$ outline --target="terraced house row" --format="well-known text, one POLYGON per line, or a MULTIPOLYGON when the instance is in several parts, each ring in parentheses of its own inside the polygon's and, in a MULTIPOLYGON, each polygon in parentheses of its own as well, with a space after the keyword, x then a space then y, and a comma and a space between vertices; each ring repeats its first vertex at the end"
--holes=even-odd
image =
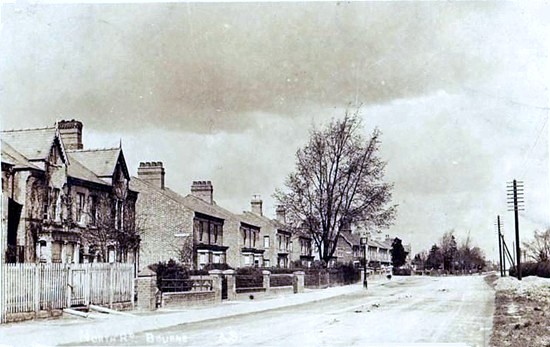
POLYGON ((251 200, 251 210, 240 214, 235 214, 217 204, 214 198, 214 188, 211 181, 196 181, 192 183, 189 194, 182 196, 165 186, 165 170, 161 162, 142 162, 139 166, 137 176, 130 181, 130 188, 139 193, 136 206, 138 218, 144 218, 141 227, 140 268, 163 260, 176 259, 195 268, 216 267, 226 264, 234 268, 250 266, 265 267, 289 267, 291 261, 300 261, 306 266, 314 260, 311 238, 304 234, 291 232, 290 228, 285 224, 285 212, 281 207, 277 208, 277 219, 270 219, 263 215, 262 200, 256 196, 251 200))
MULTIPOLYGON (((6 236, 1 242, 5 262, 49 262, 70 263, 93 262, 132 262, 138 270, 156 262, 176 259, 196 269, 229 266, 235 268, 248 266, 285 268, 294 265, 310 266, 316 255, 311 236, 292 229, 286 224, 285 211, 280 205, 275 211, 276 219, 271 219, 264 215, 262 199, 254 195, 250 202, 250 210, 238 215, 215 203, 213 182, 205 180, 191 182, 189 194, 181 195, 165 185, 165 169, 162 162, 140 162, 136 176, 130 176, 122 148, 93 149, 85 148, 82 139, 83 124, 75 120, 67 120, 45 128, 2 131, 2 194, 3 212, 2 221, 6 236)), ((350 231, 343 231, 333 261, 359 263, 363 255, 358 235, 350 231)), ((371 261, 383 265, 390 265, 389 251, 392 241, 388 239, 383 241, 369 241, 368 256, 371 261)))

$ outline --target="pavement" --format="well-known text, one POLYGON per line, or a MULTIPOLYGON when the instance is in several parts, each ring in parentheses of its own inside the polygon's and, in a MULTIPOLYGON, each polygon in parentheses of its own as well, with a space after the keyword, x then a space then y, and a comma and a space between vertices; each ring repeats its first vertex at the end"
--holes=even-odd
MULTIPOLYGON (((242 315, 246 315, 310 303, 359 292, 364 290, 361 284, 314 290, 307 290, 303 293, 297 294, 289 294, 279 297, 250 301, 232 301, 224 302, 218 305, 195 308, 178 311, 159 310, 149 313, 141 313, 137 312, 135 316, 126 316, 97 314, 98 319, 93 319, 66 317, 61 319, 39 320, 7 324, 0 326, 0 346, 53 346, 65 344, 94 343, 111 340, 124 342, 125 337, 145 331, 161 329, 183 324, 195 323, 242 315)), ((372 288, 379 285, 385 280, 370 283, 372 288)))

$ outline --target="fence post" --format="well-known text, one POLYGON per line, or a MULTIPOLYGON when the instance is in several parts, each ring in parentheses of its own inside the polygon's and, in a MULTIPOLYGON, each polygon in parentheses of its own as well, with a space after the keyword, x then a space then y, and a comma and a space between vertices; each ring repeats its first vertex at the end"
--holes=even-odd
POLYGON ((109 286, 108 284, 109 292, 109 308, 112 308, 113 306, 114 288, 113 281, 114 283, 113 274, 113 269, 114 263, 109 263, 109 286))
POLYGON ((304 292, 305 274, 303 271, 295 271, 297 272, 293 272, 293 290, 295 294, 304 292))
POLYGON ((227 270, 223 271, 223 275, 225 275, 227 280, 227 295, 228 293, 227 299, 230 300, 236 300, 237 296, 236 289, 236 279, 235 270, 228 269, 230 270, 227 270))
POLYGON ((92 273, 91 268, 93 264, 92 262, 85 267, 86 270, 85 275, 84 287, 85 286, 84 290, 85 296, 85 305, 89 307, 90 302, 91 290, 91 283, 92 273))
POLYGON ((71 307, 72 294, 73 288, 73 273, 72 266, 68 263, 67 270, 67 298, 66 307, 69 308, 71 307))
POLYGON ((269 293, 270 289, 270 278, 271 272, 267 270, 263 270, 262 272, 263 278, 263 287, 265 288, 265 292, 266 294, 269 293))
POLYGON ((132 266, 132 270, 129 275, 130 276, 131 294, 131 307, 133 311, 135 308, 135 292, 136 280, 135 273, 133 268, 132 266))
POLYGON ((34 305, 35 311, 37 314, 40 310, 40 288, 42 287, 40 284, 40 264, 34 264, 34 272, 33 270, 34 276, 34 305))
POLYGON ((216 301, 217 302, 221 302, 222 300, 222 271, 220 270, 211 270, 208 272, 212 279, 212 286, 215 293, 216 301))

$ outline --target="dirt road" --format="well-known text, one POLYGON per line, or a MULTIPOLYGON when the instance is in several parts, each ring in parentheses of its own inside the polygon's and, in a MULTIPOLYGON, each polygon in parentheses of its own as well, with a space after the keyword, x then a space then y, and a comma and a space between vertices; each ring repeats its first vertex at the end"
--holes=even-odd
POLYGON ((238 346, 246 345, 279 346, 361 346, 384 343, 396 343, 400 345, 411 343, 458 343, 467 346, 487 346, 490 336, 494 306, 494 292, 484 281, 482 275, 461 277, 413 277, 396 281, 392 280, 363 292, 342 296, 328 300, 260 313, 179 326, 137 334, 129 337, 125 344, 141 345, 238 346))

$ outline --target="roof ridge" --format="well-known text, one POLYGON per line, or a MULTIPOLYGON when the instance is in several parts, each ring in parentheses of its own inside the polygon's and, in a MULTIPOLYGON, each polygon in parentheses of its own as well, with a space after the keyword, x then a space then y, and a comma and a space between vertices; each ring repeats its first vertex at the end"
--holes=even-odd
POLYGON ((86 152, 103 151, 119 150, 121 148, 117 147, 111 147, 109 148, 104 148, 86 149, 81 149, 71 150, 67 150, 67 152, 72 153, 86 152))
POLYGON ((6 132, 17 132, 26 131, 39 130, 56 129, 56 127, 54 126, 48 126, 44 127, 28 128, 16 129, 12 129, 2 130, 1 132, 5 133, 6 132))

